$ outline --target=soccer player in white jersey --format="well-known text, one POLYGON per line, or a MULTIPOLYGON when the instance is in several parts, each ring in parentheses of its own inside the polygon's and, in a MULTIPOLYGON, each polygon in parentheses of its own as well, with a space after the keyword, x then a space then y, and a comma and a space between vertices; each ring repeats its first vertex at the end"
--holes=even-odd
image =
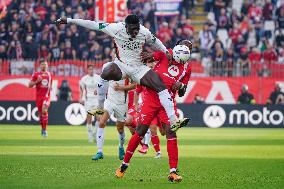
MULTIPOLYGON (((107 91, 108 81, 113 80, 118 81, 128 76, 132 80, 140 85, 145 86, 157 92, 160 101, 166 112, 170 122, 171 128, 179 128, 187 125, 189 121, 189 118, 178 119, 175 113, 173 100, 161 78, 155 72, 145 65, 143 65, 141 58, 141 54, 144 44, 147 43, 167 54, 167 56, 170 62, 172 61, 172 57, 164 45, 146 28, 140 24, 139 16, 131 14, 125 18, 125 22, 111 23, 101 23, 94 21, 78 19, 64 18, 60 18, 54 22, 58 24, 63 24, 72 23, 92 30, 101 31, 113 37, 115 43, 116 53, 116 57, 113 64, 109 64, 103 71, 98 82, 98 107, 93 111, 89 111, 90 114, 102 114, 105 96, 107 91)), ((144 131, 149 129, 146 127, 139 127, 137 130, 138 135, 142 137, 144 136, 144 131)))
MULTIPOLYGON (((122 79, 124 80, 116 81, 110 81, 109 84, 107 95, 106 99, 104 103, 104 112, 100 119, 99 127, 97 133, 97 145, 98 151, 92 159, 92 160, 96 160, 103 159, 104 132, 104 129, 108 120, 112 114, 113 114, 116 119, 116 123, 117 129, 119 135, 118 140, 119 138, 119 160, 123 160, 125 152, 123 146, 125 142, 125 133, 124 128, 126 116, 128 109, 128 92, 136 87, 136 84, 129 84, 129 79, 122 79)), ((105 66, 109 64, 113 64, 114 63, 110 62, 104 65, 105 66)))
MULTIPOLYGON (((83 76, 80 81, 80 104, 84 104, 86 111, 90 110, 97 106, 97 90, 96 92, 97 84, 99 79, 99 75, 94 73, 94 66, 90 64, 90 65, 87 66, 87 75, 83 76)), ((99 116, 96 116, 95 126, 94 129, 92 124, 93 120, 93 116, 88 114, 87 115, 87 121, 86 125, 88 133, 88 140, 89 142, 93 142, 96 135, 96 133, 99 123, 99 116)))

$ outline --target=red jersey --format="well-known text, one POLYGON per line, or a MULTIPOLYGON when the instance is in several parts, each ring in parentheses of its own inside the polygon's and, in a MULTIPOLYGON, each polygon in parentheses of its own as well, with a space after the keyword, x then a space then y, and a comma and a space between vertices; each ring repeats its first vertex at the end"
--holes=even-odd
POLYGON ((50 72, 43 72, 39 71, 41 72, 34 72, 32 76, 32 81, 36 81, 40 76, 42 78, 41 82, 37 83, 36 86, 36 99, 50 98, 50 93, 52 82, 52 78, 50 72))
MULTIPOLYGON (((173 61, 171 65, 169 67, 169 63, 166 54, 160 51, 159 52, 155 52, 153 55, 154 60, 158 61, 153 70, 160 76, 170 93, 173 99, 175 98, 176 91, 173 91, 172 88, 173 85, 178 82, 182 82, 185 85, 187 85, 191 74, 191 67, 189 63, 181 64, 174 61, 173 61)), ((156 95, 157 96, 156 92, 152 90, 147 88, 147 93, 152 93, 156 95)), ((172 53, 172 51, 170 48, 170 53, 172 53)))

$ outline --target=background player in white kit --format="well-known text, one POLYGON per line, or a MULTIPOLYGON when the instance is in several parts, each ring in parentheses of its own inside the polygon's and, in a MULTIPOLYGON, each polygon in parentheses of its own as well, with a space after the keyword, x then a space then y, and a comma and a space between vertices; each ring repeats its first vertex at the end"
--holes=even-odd
MULTIPOLYGON (((100 122, 99 127, 97 133, 97 145, 98 151, 96 155, 92 158, 92 160, 96 160, 103 159, 104 132, 104 129, 106 125, 107 121, 110 117, 113 114, 116 119, 117 119, 116 124, 119 136, 119 160, 123 160, 125 152, 123 146, 125 142, 125 134, 124 127, 125 123, 126 115, 128 111, 128 92, 136 87, 136 84, 129 84, 129 80, 127 79, 122 79, 124 80, 116 81, 110 81, 109 84, 108 90, 107 97, 104 103, 104 112, 100 119, 100 122)), ((113 64, 110 62, 104 65, 111 64, 113 64)))
MULTIPOLYGON (((80 103, 84 104, 86 111, 90 110, 97 106, 97 101, 98 103, 97 96, 97 92, 96 90, 98 81, 100 76, 99 75, 94 73, 94 66, 90 64, 90 65, 87 66, 87 75, 83 76, 80 81, 80 103)), ((96 137, 96 133, 99 123, 99 116, 96 116, 96 120, 94 129, 92 124, 93 120, 93 116, 88 114, 87 115, 87 121, 86 125, 88 133, 88 140, 89 142, 93 142, 96 137)))
MULTIPOLYGON (((111 64, 104 69, 101 75, 98 85, 98 108, 88 113, 95 114, 99 114, 103 113, 103 106, 105 97, 107 90, 108 81, 113 80, 118 81, 128 76, 132 80, 140 85, 145 86, 157 92, 160 101, 165 110, 170 121, 171 128, 179 128, 187 125, 189 118, 178 119, 175 113, 173 100, 161 78, 155 72, 145 65, 143 65, 141 58, 141 54, 144 44, 147 43, 167 54, 170 63, 172 59, 170 54, 164 45, 146 28, 140 24, 139 17, 136 15, 129 15, 125 18, 125 22, 113 23, 99 23, 94 21, 78 19, 64 18, 60 18, 54 22, 58 24, 63 24, 72 23, 93 30, 101 31, 113 37, 115 43, 116 57, 113 64, 111 64)), ((137 132, 139 136, 143 137, 145 127, 138 127, 137 132)))

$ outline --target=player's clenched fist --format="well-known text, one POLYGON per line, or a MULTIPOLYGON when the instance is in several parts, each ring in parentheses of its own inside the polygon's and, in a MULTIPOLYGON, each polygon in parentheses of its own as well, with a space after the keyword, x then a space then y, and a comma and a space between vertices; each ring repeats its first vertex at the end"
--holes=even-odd
POLYGON ((63 17, 61 18, 60 18, 55 21, 53 22, 58 25, 61 24, 67 24, 67 18, 63 17))

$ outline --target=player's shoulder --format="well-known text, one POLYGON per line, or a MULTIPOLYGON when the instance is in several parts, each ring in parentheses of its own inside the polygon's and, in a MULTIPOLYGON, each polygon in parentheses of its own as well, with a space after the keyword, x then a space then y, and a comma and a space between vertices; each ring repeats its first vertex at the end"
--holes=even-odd
POLYGON ((151 34, 150 30, 144 26, 140 24, 140 30, 141 34, 146 35, 144 36, 151 34))

